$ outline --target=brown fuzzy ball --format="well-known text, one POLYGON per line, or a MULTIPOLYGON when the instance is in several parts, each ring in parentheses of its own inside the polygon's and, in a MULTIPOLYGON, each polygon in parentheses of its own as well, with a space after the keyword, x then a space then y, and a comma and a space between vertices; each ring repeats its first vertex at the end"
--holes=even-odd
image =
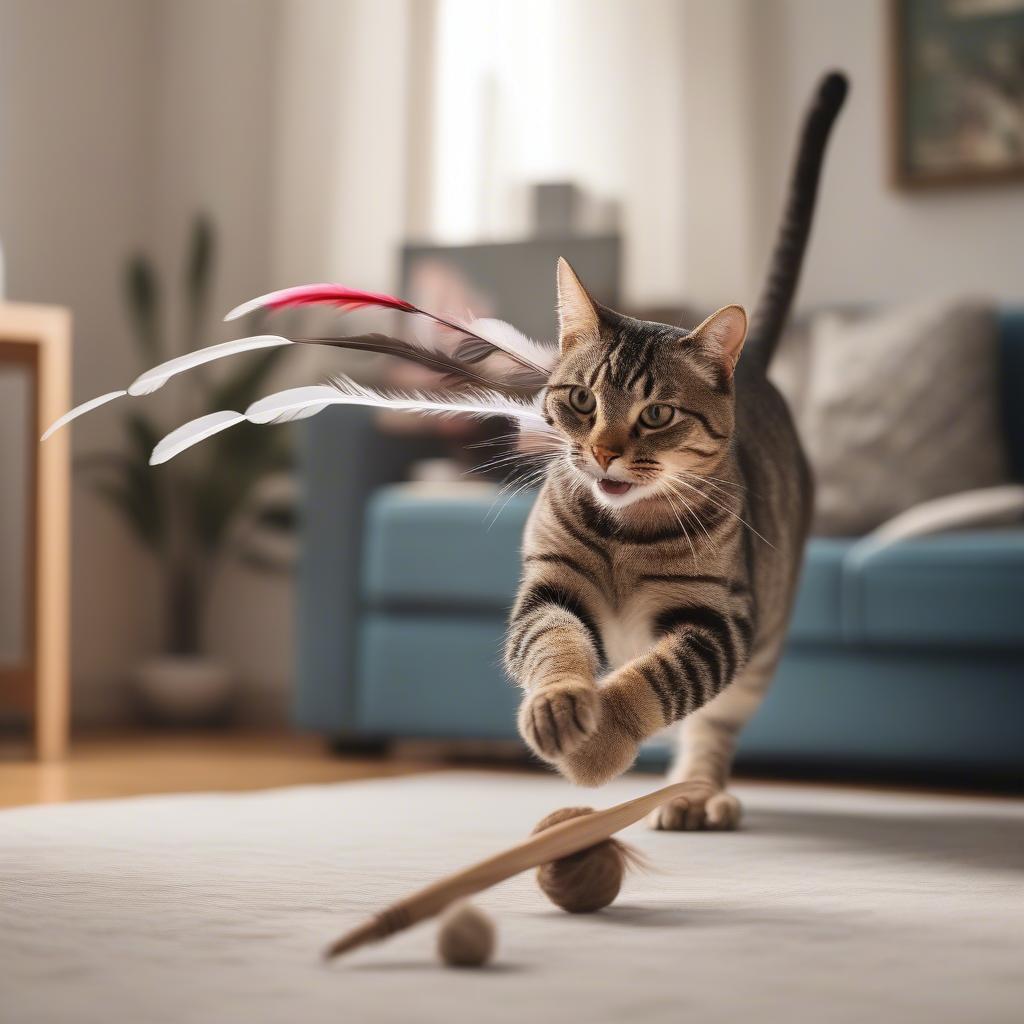
MULTIPOLYGON (((585 913, 597 911, 611 904, 618 895, 626 868, 634 858, 632 851, 619 841, 612 838, 604 840, 589 848, 540 866, 537 872, 539 886, 553 903, 571 913, 585 913)), ((561 808, 542 819, 533 830, 534 834, 569 819, 592 813, 592 807, 561 808)))
POLYGON ((439 955, 446 966, 469 967, 480 967, 490 960, 495 948, 495 926, 490 917, 466 901, 451 906, 442 917, 437 946, 439 955))

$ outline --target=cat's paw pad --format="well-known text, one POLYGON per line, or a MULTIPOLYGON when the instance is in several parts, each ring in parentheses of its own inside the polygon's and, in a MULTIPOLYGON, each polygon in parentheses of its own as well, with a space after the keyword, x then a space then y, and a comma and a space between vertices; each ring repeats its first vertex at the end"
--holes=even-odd
POLYGON ((732 830, 738 827, 742 812, 741 805, 737 798, 727 791, 695 784, 693 794, 675 798, 651 812, 647 820, 649 827, 658 830, 672 831, 689 830, 732 830))
POLYGON ((596 688, 590 685, 569 683, 549 685, 526 696, 521 704, 518 721, 520 734, 535 753, 547 760, 556 760, 572 753, 597 730, 600 717, 600 702, 596 688))

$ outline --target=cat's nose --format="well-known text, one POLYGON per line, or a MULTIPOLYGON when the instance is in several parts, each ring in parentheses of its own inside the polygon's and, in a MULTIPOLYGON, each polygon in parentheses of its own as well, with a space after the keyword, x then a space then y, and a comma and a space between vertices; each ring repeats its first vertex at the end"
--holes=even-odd
POLYGON ((601 446, 592 446, 591 450, 594 457, 604 471, 607 471, 608 467, 614 459, 619 458, 622 452, 617 452, 601 446))

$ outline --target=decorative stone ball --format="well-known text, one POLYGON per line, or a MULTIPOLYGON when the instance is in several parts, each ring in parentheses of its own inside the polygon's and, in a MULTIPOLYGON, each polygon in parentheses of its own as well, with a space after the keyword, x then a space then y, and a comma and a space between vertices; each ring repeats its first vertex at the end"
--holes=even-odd
POLYGON ((496 943, 496 930, 492 919, 482 911, 468 902, 463 901, 452 905, 442 916, 437 943, 438 953, 445 966, 466 967, 479 967, 487 963, 492 957, 496 943))
MULTIPOLYGON (((629 858, 628 848, 614 839, 607 839, 579 852, 542 865, 537 870, 537 880, 541 889, 555 905, 571 913, 587 913, 599 910, 611 904, 619 893, 629 858)), ((572 807, 560 809, 550 814, 536 825, 534 834, 569 819, 592 813, 592 808, 572 807)))

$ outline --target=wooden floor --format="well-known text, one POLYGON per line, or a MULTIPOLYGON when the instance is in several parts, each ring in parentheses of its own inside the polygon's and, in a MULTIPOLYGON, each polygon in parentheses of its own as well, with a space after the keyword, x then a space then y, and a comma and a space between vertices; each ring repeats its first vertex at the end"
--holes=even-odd
POLYGON ((0 759, 0 807, 188 791, 237 791, 408 774, 439 768, 439 763, 431 760, 340 757, 331 754, 320 737, 218 733, 186 735, 143 733, 121 736, 91 737, 74 740, 68 760, 60 763, 41 764, 21 759, 0 759))
MULTIPOLYGON (((433 744, 402 744, 400 756, 391 758, 340 756, 330 753, 322 738, 301 735, 216 732, 179 735, 159 732, 139 732, 119 735, 75 737, 68 760, 44 765, 27 759, 26 745, 12 746, 0 739, 0 807, 178 792, 239 791, 403 775, 456 768, 485 768, 492 771, 529 771, 524 760, 511 757, 515 744, 504 750, 497 744, 461 745, 456 760, 433 744)), ((853 789, 928 792, 946 795, 977 796, 977 791, 897 784, 796 780, 800 786, 827 785, 853 789)), ((768 780, 744 779, 746 785, 787 784, 785 779, 768 780)), ((651 775, 652 788, 659 783, 656 776, 651 775)))

